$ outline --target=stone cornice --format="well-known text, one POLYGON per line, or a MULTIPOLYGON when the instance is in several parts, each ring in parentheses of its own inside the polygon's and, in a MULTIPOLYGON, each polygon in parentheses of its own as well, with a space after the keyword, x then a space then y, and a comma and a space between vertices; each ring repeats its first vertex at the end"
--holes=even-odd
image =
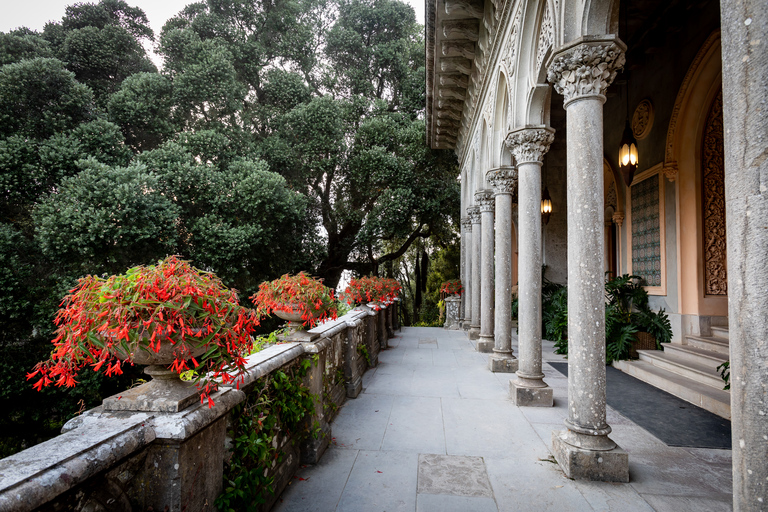
POLYGON ((485 97, 490 87, 490 76, 496 68, 500 58, 500 53, 506 49, 506 45, 498 44, 506 36, 508 31, 512 33, 512 27, 508 27, 514 8, 523 0, 505 0, 496 24, 493 44, 491 46, 492 52, 489 56, 487 65, 482 76, 480 86, 476 87, 472 98, 467 101, 467 107, 464 111, 470 113, 471 117, 467 117, 467 122, 462 124, 459 135, 456 151, 459 162, 464 162, 469 152, 473 129, 482 117, 484 113, 474 103, 485 97))
POLYGON ((493 186, 494 194, 497 195, 516 195, 517 191, 518 173, 516 168, 512 166, 505 166, 489 170, 486 174, 488 182, 493 186))
POLYGON ((495 207, 495 201, 493 191, 490 189, 483 189, 476 192, 474 196, 476 202, 479 208, 480 212, 486 213, 489 212, 493 212, 495 207))
POLYGON ((527 126, 510 131, 505 140, 505 144, 515 158, 517 165, 528 163, 535 163, 539 164, 543 163, 543 159, 554 139, 554 129, 544 126, 527 126))
POLYGON ((617 73, 624 66, 626 45, 614 35, 610 35, 603 37, 583 37, 559 48, 554 52, 547 65, 547 80, 552 84, 556 91, 564 96, 564 107, 576 100, 588 98, 596 98, 605 101, 605 91, 615 78, 617 73))

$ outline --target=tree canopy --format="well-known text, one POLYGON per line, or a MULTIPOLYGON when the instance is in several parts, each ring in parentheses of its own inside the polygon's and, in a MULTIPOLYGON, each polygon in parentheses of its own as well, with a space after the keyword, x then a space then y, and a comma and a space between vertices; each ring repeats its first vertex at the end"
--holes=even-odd
MULTIPOLYGON (((27 347, 16 355, 22 359, 37 358, 46 350, 53 310, 76 278, 89 273, 113 273, 175 253, 217 273, 227 284, 249 295, 261 282, 286 272, 309 271, 335 287, 344 269, 367 275, 400 259, 415 242, 431 238, 433 245, 449 239, 457 223, 459 196, 455 155, 426 147, 424 122, 425 74, 423 31, 410 7, 397 0, 209 0, 188 5, 154 34, 143 11, 121 0, 69 5, 61 21, 47 24, 42 33, 23 28, 0 34, 0 321, 2 346, 27 347), (145 49, 153 43, 163 62, 158 71, 145 49)), ((0 365, 0 400, 6 390, 20 388, 18 369, 0 365)), ((52 391, 49 411, 71 412, 73 404, 52 391)))

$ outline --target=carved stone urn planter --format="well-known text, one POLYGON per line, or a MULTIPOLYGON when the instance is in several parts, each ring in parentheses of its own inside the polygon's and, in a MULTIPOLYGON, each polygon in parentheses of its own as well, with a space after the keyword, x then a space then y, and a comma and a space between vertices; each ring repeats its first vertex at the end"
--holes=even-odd
MULTIPOLYGON (((183 348, 178 344, 164 343, 157 352, 148 348, 148 335, 144 333, 143 343, 135 345, 130 354, 115 346, 114 355, 124 361, 130 359, 134 364, 149 365, 143 371, 152 378, 149 382, 104 399, 102 405, 105 411, 118 411, 123 410, 161 412, 177 412, 200 400, 201 390, 192 382, 184 381, 178 373, 168 368, 177 358, 177 353, 186 359, 199 357, 206 352, 206 345, 189 343, 183 348)), ((188 336, 187 341, 196 340, 188 336)), ((195 334, 202 329, 194 329, 195 334)))

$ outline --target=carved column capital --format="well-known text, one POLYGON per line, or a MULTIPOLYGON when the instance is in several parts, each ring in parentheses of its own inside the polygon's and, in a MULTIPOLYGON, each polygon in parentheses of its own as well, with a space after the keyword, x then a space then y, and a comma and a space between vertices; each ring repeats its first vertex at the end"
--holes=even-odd
POLYGON ((669 181, 673 182, 676 180, 678 173, 678 169, 677 162, 673 161, 668 163, 665 163, 662 170, 665 176, 669 181))
POLYGON ((461 218, 461 224, 466 233, 471 233, 472 229, 472 222, 471 217, 467 216, 461 218))
POLYGON ((516 196, 517 190, 518 173, 516 168, 512 166, 504 166, 489 170, 486 174, 487 181, 493 186, 494 195, 500 195, 504 194, 516 196))
POLYGON ((554 129, 544 126, 527 126, 510 131, 505 140, 506 145, 515 158, 517 165, 528 163, 535 163, 539 164, 543 163, 543 159, 554 139, 554 129))
POLYGON ((474 197, 475 201, 479 208, 480 212, 493 212, 495 207, 495 201, 493 191, 490 189, 483 189, 476 192, 474 197))
POLYGON ((613 222, 617 224, 620 228, 621 227, 625 218, 625 215, 623 211, 617 211, 613 214, 612 218, 613 222))
POLYGON ((471 224, 481 224, 481 214, 479 206, 474 205, 467 208, 467 212, 471 222, 471 224))
POLYGON ((605 103, 605 92, 607 88, 613 81, 618 71, 622 69, 625 63, 625 55, 626 45, 616 37, 606 39, 587 37, 583 37, 558 49, 550 59, 548 65, 547 80, 552 83, 556 91, 564 96, 564 107, 574 100, 595 97, 605 103))

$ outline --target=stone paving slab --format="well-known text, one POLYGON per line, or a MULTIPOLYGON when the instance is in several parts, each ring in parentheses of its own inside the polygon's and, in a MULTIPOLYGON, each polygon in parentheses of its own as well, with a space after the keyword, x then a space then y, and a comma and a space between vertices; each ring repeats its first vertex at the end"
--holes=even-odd
MULTIPOLYGON (((301 468, 274 508, 278 511, 433 512, 484 512, 525 511, 708 512, 731 510, 731 451, 670 447, 613 409, 607 408, 607 421, 613 429, 612 438, 629 454, 630 480, 628 485, 568 480, 550 455, 551 432, 563 429, 567 411, 567 378, 544 363, 545 381, 553 388, 554 408, 517 408, 508 398, 508 387, 515 374, 494 374, 487 369, 488 354, 477 353, 463 331, 449 331, 437 328, 403 328, 390 343, 390 348, 380 353, 378 367, 369 370, 363 377, 363 393, 344 404, 332 426, 332 444, 318 465, 301 468), (484 471, 488 486, 478 493, 475 475, 484 471), (458 461, 465 463, 466 478, 453 478, 458 461), (420 340, 437 340, 433 343, 420 344, 420 340)), ((552 342, 543 342, 543 360, 560 362, 566 359, 554 353, 552 342)))

